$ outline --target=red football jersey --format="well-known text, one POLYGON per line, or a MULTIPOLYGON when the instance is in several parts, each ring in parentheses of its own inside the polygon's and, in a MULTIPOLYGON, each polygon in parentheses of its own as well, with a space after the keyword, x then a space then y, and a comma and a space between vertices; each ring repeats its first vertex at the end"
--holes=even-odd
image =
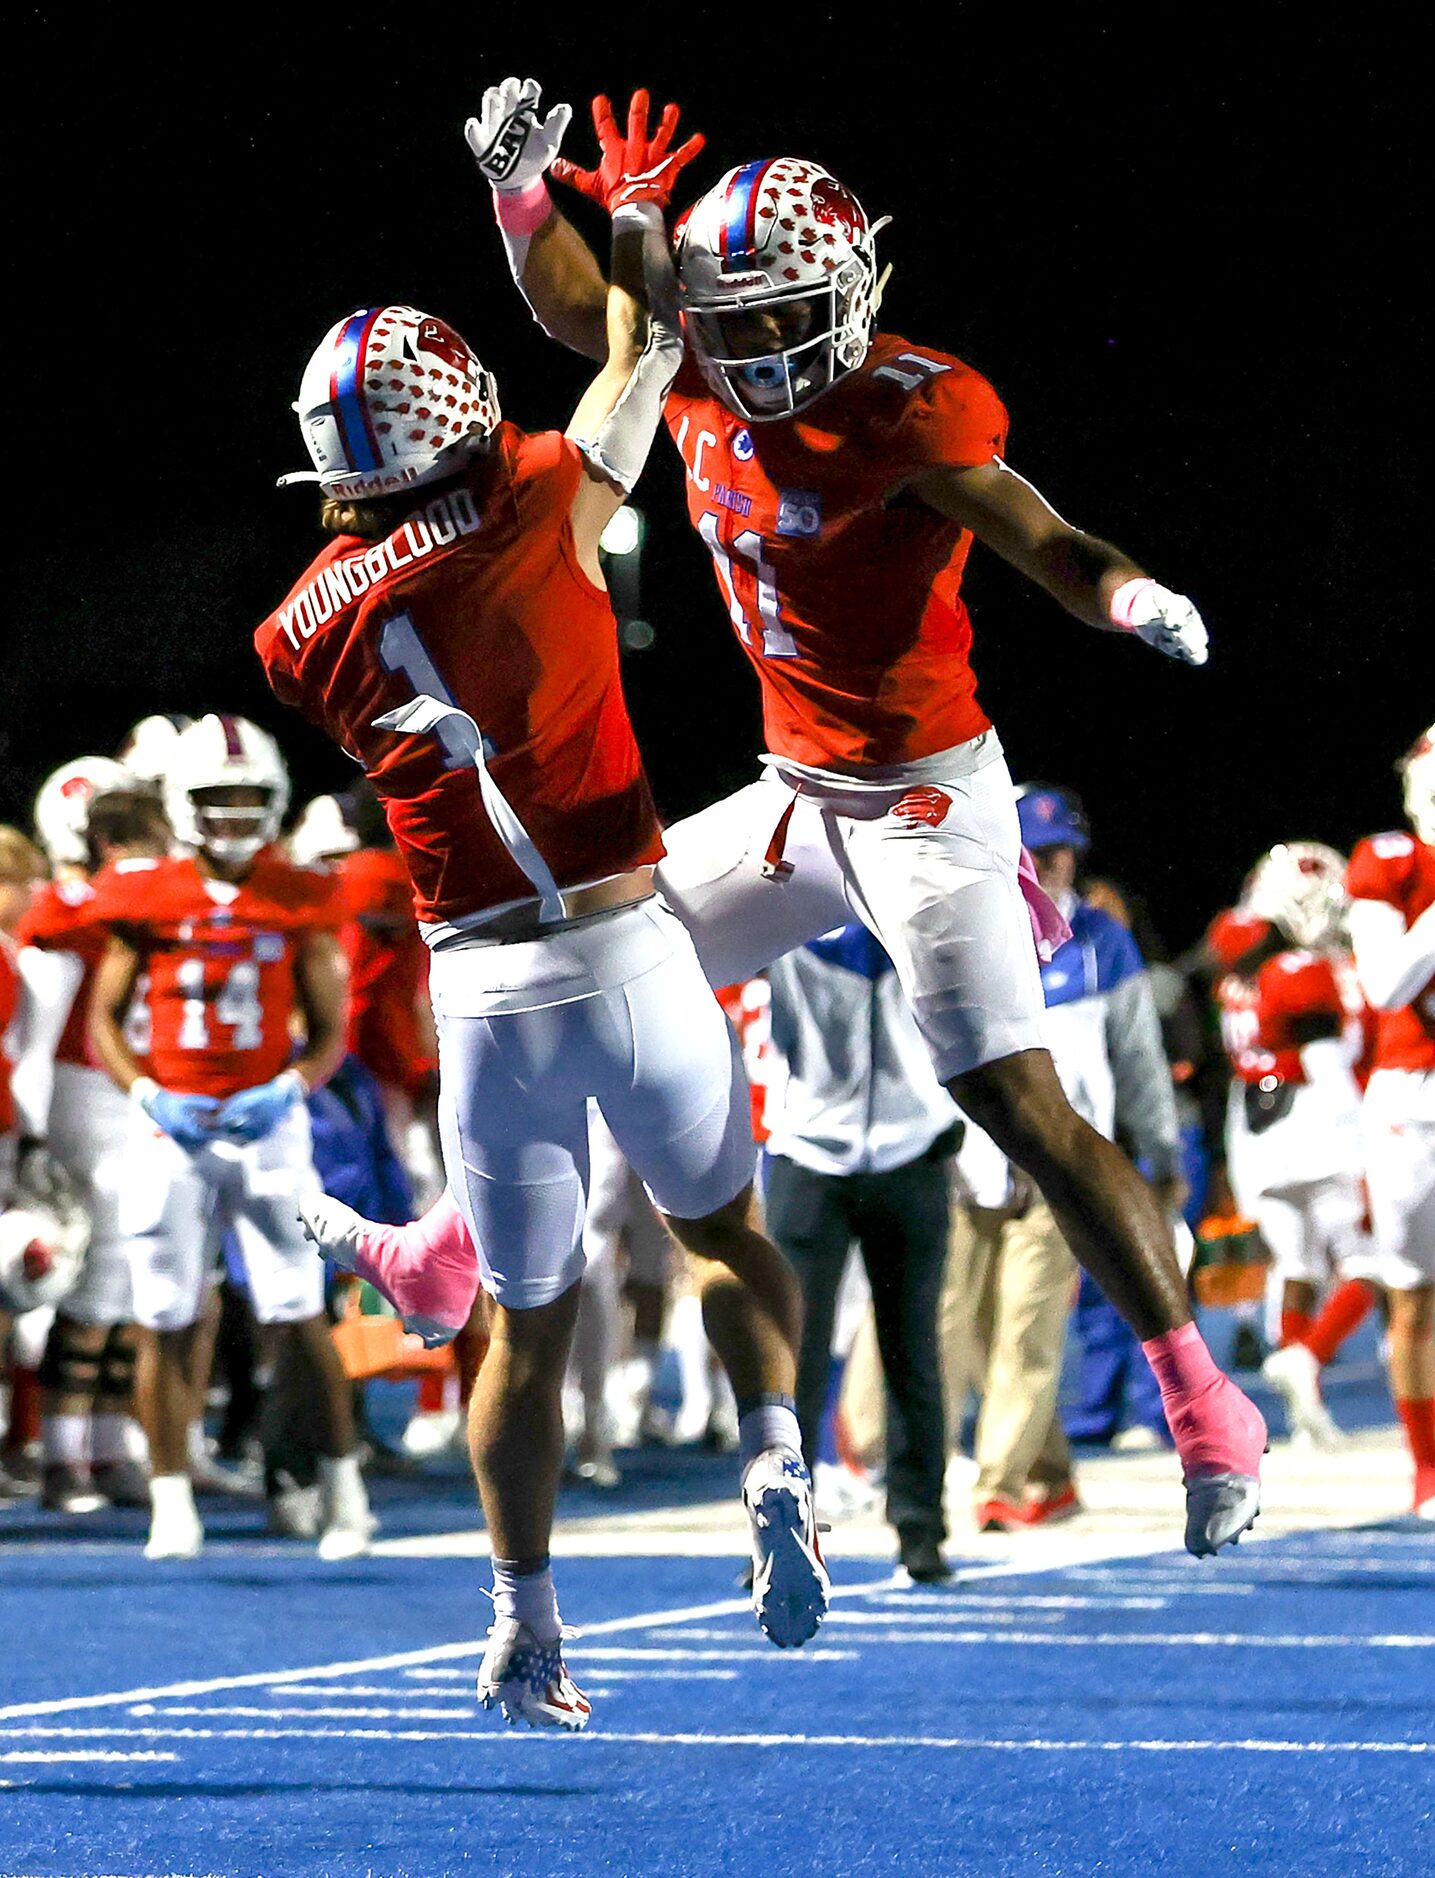
POLYGON ((771 1039, 771 994, 767 978, 759 977, 716 989, 715 996, 736 1033, 748 1076, 754 1139, 760 1145, 766 1142, 770 1133, 765 1118, 768 1086, 772 1064, 771 1039))
POLYGON ((342 857, 336 865, 344 886, 346 920, 339 936, 349 965, 349 1014, 347 1046, 379 1080, 415 1095, 431 1080, 437 1066, 432 1024, 422 1025, 420 1007, 427 985, 428 951, 414 923, 408 877, 402 858, 393 850, 365 849, 342 857))
MULTIPOLYGON (((10 1132, 16 1125, 17 1118, 11 1086, 12 1065, 3 1048, 3 1039, 15 1016, 20 996, 20 977, 14 954, 14 945, 7 935, 0 933, 0 1136, 10 1132)), ((0 1192, 0 1205, 9 1199, 8 1194, 0 1192)))
POLYGON ((1253 1084, 1270 1075, 1295 1084, 1307 1081, 1300 1057, 1301 1039, 1294 1021, 1316 1015, 1337 1019, 1343 1027, 1348 1017, 1333 961, 1310 953, 1290 951, 1265 961, 1253 979, 1227 974, 1216 985, 1223 1041, 1236 1078, 1253 1084))
POLYGON ((79 957, 84 969, 56 1050, 56 1062, 93 1067, 96 1061, 88 1046, 87 1021, 94 972, 106 948, 106 932, 93 923, 90 907, 94 896, 91 884, 78 878, 43 883, 37 890, 17 930, 17 942, 44 950, 70 952, 79 957))
POLYGON ((413 884, 417 917, 424 922, 451 920, 532 896, 536 890, 488 816, 464 727, 451 720, 423 736, 376 730, 373 720, 421 694, 451 702, 473 719, 484 736, 489 773, 560 887, 592 882, 662 858, 660 830, 622 696, 616 626, 607 595, 590 581, 577 560, 569 513, 584 468, 577 446, 556 432, 531 436, 503 423, 462 484, 422 504, 380 544, 343 536, 331 541, 256 635, 256 645, 275 693, 317 723, 364 766, 381 799, 413 884))
MULTIPOLYGON (((1407 931, 1435 899, 1435 847, 1399 831, 1372 836, 1357 844, 1347 870, 1347 889, 1352 899, 1380 901, 1392 905, 1402 913, 1407 931)), ((1375 1067, 1422 1071, 1435 1070, 1435 980, 1434 976, 1409 1004, 1397 1010, 1376 1012, 1375 1067)))
POLYGON ((118 934, 141 955, 149 1037, 138 1036, 132 1020, 126 1031, 145 1071, 166 1089, 223 1098, 271 1079, 282 1071, 291 1057, 290 1023, 296 1004, 294 962, 299 945, 308 933, 338 928, 344 910, 339 879, 325 870, 298 868, 272 851, 264 850, 239 886, 206 878, 192 858, 120 861, 95 877, 91 920, 118 934))
POLYGON ((863 363, 796 418, 750 425, 714 396, 691 360, 684 363, 664 413, 686 469, 690 518, 710 550, 728 614, 761 680, 767 749, 809 765, 900 763, 928 756, 977 736, 990 725, 976 698, 969 621, 959 590, 972 535, 900 487, 923 469, 943 465, 974 468, 1003 453, 1008 415, 989 383, 955 357, 879 333, 863 363))

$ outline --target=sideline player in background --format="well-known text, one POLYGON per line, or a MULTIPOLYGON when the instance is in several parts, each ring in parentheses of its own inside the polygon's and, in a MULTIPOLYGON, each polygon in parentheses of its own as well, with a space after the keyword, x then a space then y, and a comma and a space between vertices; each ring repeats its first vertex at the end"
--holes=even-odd
POLYGON ((372 1528, 355 1445, 350 1395, 323 1307, 323 1271, 307 1245, 295 1211, 299 1196, 316 1188, 304 1094, 330 1075, 344 1052, 343 972, 333 930, 342 914, 336 882, 329 874, 299 869, 272 850, 288 799, 288 778, 274 740, 241 718, 210 714, 178 737, 165 768, 164 805, 181 854, 160 860, 122 860, 96 879, 88 914, 112 936, 95 978, 89 1035, 97 1057, 133 1104, 119 1219, 130 1245, 135 1316, 145 1330, 140 1397, 152 1462, 149 1557, 194 1557, 204 1543, 188 1467, 188 1429, 201 1407, 209 1343, 201 1322, 222 1230, 233 1226, 257 1321, 278 1326, 315 1422, 324 1500, 320 1557, 339 1560, 366 1551, 372 1528), (142 983, 148 1037, 127 1031, 126 1019, 142 983), (290 1024, 300 1015, 306 1042, 291 1063, 290 1024))
POLYGON ((1414 1461, 1414 1510, 1435 1520, 1435 728, 1432 724, 1401 762, 1405 811, 1414 831, 1377 834, 1357 844, 1347 873, 1351 934, 1361 986, 1377 1017, 1374 1063, 1362 1110, 1372 1222, 1390 1302, 1389 1359, 1391 1387, 1414 1461))
MULTIPOLYGON (((494 383, 465 341, 443 322, 404 306, 377 307, 338 322, 309 363, 298 403, 331 541, 255 637, 271 685, 364 764, 410 870, 419 922, 433 953, 430 986, 440 1038, 440 1126, 449 1183, 496 1303, 490 1350, 471 1396, 470 1449, 493 1544, 496 1617, 478 1680, 482 1700, 534 1725, 584 1728, 591 1709, 565 1670, 549 1549, 563 1446, 560 1390, 579 1297, 588 1161, 587 1099, 592 1096, 681 1243, 704 1260, 704 1317, 742 1405, 743 1494, 753 1526, 755 1608, 765 1632, 782 1647, 805 1642, 825 1613, 827 1592, 792 1399, 799 1300, 786 1262, 749 1222, 754 1154, 742 1066, 683 929, 652 893, 662 840, 621 692, 616 626, 597 558, 600 533, 641 473, 681 351, 662 208, 684 151, 614 179, 614 287, 605 291, 603 365, 564 432, 527 435, 500 419, 494 383)), ((309 1210, 318 1238, 340 1263, 384 1279, 328 1203, 309 1210)), ((498 118, 486 160, 501 174, 518 154, 498 118)), ((462 1274, 434 1303, 450 1307, 440 1332, 468 1314, 462 1274)))
POLYGON ((91 918, 92 878, 103 866, 124 859, 163 856, 169 836, 158 802, 135 773, 106 757, 86 757, 64 764, 40 786, 33 809, 36 832, 51 862, 54 877, 38 889, 19 926, 18 941, 52 955, 68 969, 61 996, 68 1001, 48 1092, 48 1143, 75 1183, 92 1225, 80 1280, 59 1305, 48 1337, 42 1367, 42 1505, 53 1511, 89 1511, 101 1497, 122 1505, 150 1503, 132 1415, 136 1344, 129 1255, 119 1221, 131 1108, 87 1047, 87 1017, 94 976, 107 942, 91 918))
POLYGON ((1233 1074, 1227 1111, 1226 1163, 1236 1206, 1257 1224, 1273 1259, 1272 1281, 1279 1286, 1279 1347, 1264 1361, 1263 1374, 1285 1397, 1292 1431, 1319 1445, 1335 1445, 1341 1434, 1320 1397, 1320 1372, 1378 1299, 1376 1258, 1365 1224, 1359 1066, 1365 1049, 1364 1005, 1346 947, 1345 860, 1322 843, 1290 842, 1273 847, 1252 872, 1237 907, 1217 917, 1205 939, 1223 1040, 1233 1074))
MULTIPOLYGON (((735 981, 857 911, 892 956, 939 1075, 964 1110, 1039 1184, 1073 1250, 1137 1333, 1156 1373, 1187 1483, 1187 1547, 1208 1554, 1238 1536, 1256 1516, 1265 1427, 1255 1407, 1216 1368, 1192 1319, 1165 1218, 1129 1160, 1072 1111, 1041 1041, 1041 986, 1027 925, 1050 938, 1061 922, 1022 865, 1013 792, 995 732, 977 702, 960 576, 973 538, 982 540, 1089 626, 1131 634, 1191 665, 1206 661, 1207 632, 1192 602, 1154 582, 1121 550, 1068 525, 1004 460, 1007 415, 991 386, 958 358, 874 329, 880 291, 872 225, 852 192, 812 162, 783 158, 734 167, 678 221, 676 252, 689 354, 664 411, 687 474, 690 519, 711 552, 722 599, 761 684, 768 749, 765 779, 671 829, 659 887, 690 930, 711 983, 735 981)), ((546 169, 603 204, 633 156, 603 98, 594 104, 601 163, 586 173, 554 156, 563 127, 537 121, 538 86, 511 81, 486 95, 485 113, 507 112, 498 214, 514 275, 544 329, 579 353, 602 357, 606 284, 590 250, 547 198, 546 169)))

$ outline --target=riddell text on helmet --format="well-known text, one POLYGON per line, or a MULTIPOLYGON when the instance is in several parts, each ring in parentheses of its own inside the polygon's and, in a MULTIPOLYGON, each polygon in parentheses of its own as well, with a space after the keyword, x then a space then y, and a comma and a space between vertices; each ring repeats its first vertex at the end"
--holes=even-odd
POLYGON ((383 540, 360 552, 334 561, 303 589, 297 600, 279 610, 277 620, 295 650, 341 609, 391 573, 395 573, 478 530, 481 521, 469 489, 460 487, 434 499, 383 540))

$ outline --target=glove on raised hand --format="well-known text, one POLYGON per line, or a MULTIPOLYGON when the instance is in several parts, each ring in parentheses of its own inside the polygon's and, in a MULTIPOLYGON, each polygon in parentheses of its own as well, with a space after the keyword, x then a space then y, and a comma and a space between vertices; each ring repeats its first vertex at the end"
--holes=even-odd
POLYGON ((466 121, 463 133, 485 179, 500 194, 520 194, 538 182, 553 163, 572 117, 570 105, 556 105, 541 122, 537 115, 542 90, 537 80, 509 78, 485 90, 479 115, 466 121))
POLYGON ((679 107, 671 103, 665 107, 656 130, 650 134, 648 124, 650 101, 647 90, 638 90, 630 101, 626 133, 620 132, 609 98, 601 95, 593 100, 592 115, 600 153, 598 167, 584 171, 562 156, 553 163, 551 174, 612 213, 622 206, 650 202, 665 210, 680 171, 706 146, 702 134, 694 134, 675 150, 670 148, 680 117, 679 107))

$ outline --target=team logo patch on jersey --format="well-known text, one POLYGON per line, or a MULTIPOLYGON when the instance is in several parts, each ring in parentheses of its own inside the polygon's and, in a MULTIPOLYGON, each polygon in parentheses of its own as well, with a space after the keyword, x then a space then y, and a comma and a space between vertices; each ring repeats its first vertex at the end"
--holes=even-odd
POLYGON ((257 963, 276 963, 284 957, 285 942, 281 934, 270 932, 262 932, 255 935, 251 954, 257 963))
POLYGON ((779 507, 776 532, 781 536, 796 537, 812 537, 820 533, 822 525, 822 497, 819 491, 803 490, 780 490, 779 495, 779 507))
POLYGON ((737 461, 744 462, 750 461, 754 453, 754 446, 750 431, 746 428, 742 428, 735 435, 732 442, 732 454, 737 461))
POLYGON ((952 798, 942 790, 932 786, 924 786, 910 790, 896 803, 891 811, 892 815, 904 821, 936 826, 944 821, 952 805, 952 798))

